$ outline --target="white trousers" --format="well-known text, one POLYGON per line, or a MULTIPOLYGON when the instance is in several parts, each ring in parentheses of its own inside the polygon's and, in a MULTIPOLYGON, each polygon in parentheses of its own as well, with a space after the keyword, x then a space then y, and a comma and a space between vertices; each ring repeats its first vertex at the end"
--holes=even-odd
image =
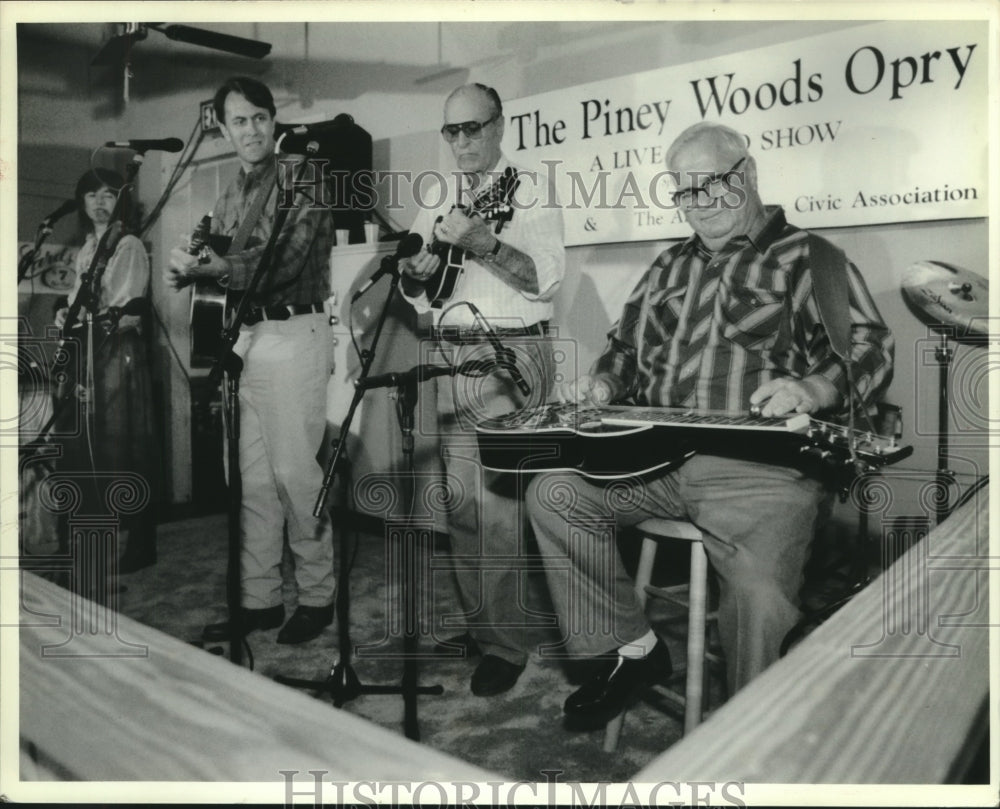
POLYGON ((318 460, 326 426, 327 384, 333 369, 333 337, 326 314, 297 315, 284 321, 267 320, 242 330, 233 350, 245 362, 240 379, 240 471, 242 479, 241 532, 242 547, 241 562, 242 605, 249 608, 268 608, 282 603, 281 567, 284 531, 294 560, 299 605, 324 606, 332 603, 336 587, 333 566, 332 528, 328 511, 319 519, 312 514, 322 483, 323 469, 318 460))

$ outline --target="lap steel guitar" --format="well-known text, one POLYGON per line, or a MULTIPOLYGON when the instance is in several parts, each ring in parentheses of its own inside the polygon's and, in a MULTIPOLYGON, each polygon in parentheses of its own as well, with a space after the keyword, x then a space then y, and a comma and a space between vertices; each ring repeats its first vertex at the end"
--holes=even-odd
POLYGON ((698 451, 745 457, 748 452, 762 454, 761 460, 806 458, 852 476, 895 463, 912 454, 912 447, 899 446, 894 439, 817 420, 804 413, 782 418, 680 408, 657 408, 626 406, 585 406, 574 404, 552 403, 487 419, 475 427, 483 466, 494 471, 529 473, 545 471, 572 471, 594 479, 612 479, 655 472, 681 463, 698 451))

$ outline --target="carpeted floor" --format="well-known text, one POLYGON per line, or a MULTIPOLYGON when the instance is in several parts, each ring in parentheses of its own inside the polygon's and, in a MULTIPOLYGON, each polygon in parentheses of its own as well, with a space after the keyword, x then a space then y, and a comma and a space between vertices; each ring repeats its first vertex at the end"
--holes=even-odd
MULTIPOLYGON (((681 737, 680 713, 675 707, 670 713, 643 700, 629 712, 619 750, 612 754, 602 752, 603 730, 581 732, 565 729, 561 705, 581 673, 566 663, 533 655, 515 688, 502 695, 485 699, 472 696, 468 682, 477 660, 432 657, 433 633, 440 639, 455 634, 455 628, 441 628, 442 619, 459 611, 450 573, 434 573, 431 615, 423 615, 419 650, 428 654, 418 665, 420 685, 442 685, 444 694, 418 698, 418 714, 421 742, 499 774, 512 781, 623 781, 681 737)), ((225 585, 228 528, 223 514, 160 525, 157 565, 120 577, 128 589, 120 595, 119 608, 125 614, 183 640, 198 642, 204 624, 226 618, 225 585)), ((397 592, 387 564, 386 545, 378 524, 366 521, 348 533, 359 540, 350 577, 350 635, 358 652, 350 663, 363 684, 398 685, 403 667, 397 653, 402 647, 395 601, 387 597, 397 592)), ((262 677, 281 675, 325 681, 338 658, 337 621, 318 638, 298 646, 277 645, 276 630, 250 633, 248 640, 254 670, 262 677)), ((361 695, 341 708, 403 734, 403 700, 399 695, 361 695)), ((542 573, 527 573, 529 604, 539 625, 530 631, 535 645, 559 640, 542 573)), ((685 624, 664 605, 653 612, 654 624, 661 633, 674 632, 667 640, 676 663, 683 663, 685 645, 676 631, 685 624)), ((435 558, 444 558, 447 544, 438 535, 433 542, 435 558)), ((670 570, 686 571, 687 559, 661 561, 670 570)), ((720 702, 721 676, 716 674, 711 692, 711 703, 720 702)), ((293 590, 286 585, 286 610, 295 609, 293 590)), ((332 702, 330 693, 319 693, 316 698, 332 702)), ((216 646, 214 652, 229 656, 226 648, 216 646)))

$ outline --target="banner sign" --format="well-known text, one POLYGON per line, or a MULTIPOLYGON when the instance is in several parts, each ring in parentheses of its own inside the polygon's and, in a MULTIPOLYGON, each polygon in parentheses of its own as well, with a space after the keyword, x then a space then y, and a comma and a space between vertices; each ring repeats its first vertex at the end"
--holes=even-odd
POLYGON ((783 206, 791 222, 804 228, 833 227, 987 216, 988 23, 984 20, 870 23, 797 41, 520 98, 505 104, 504 151, 513 162, 539 172, 537 182, 554 181, 564 213, 567 245, 686 237, 690 232, 669 193, 677 187, 666 173, 665 150, 683 129, 702 120, 723 123, 742 133, 757 164, 762 201, 783 206))

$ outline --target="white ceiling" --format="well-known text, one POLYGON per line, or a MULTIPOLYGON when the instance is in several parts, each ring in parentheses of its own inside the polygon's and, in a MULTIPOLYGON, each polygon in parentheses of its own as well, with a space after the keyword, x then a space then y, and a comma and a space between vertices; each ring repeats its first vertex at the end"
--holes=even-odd
MULTIPOLYGON (((308 59, 311 54, 348 61, 431 66, 445 64, 471 66, 482 61, 513 53, 535 58, 539 48, 557 44, 564 52, 567 46, 577 42, 582 47, 607 46, 607 39, 650 22, 573 21, 491 22, 284 22, 205 23, 183 20, 171 20, 211 31, 271 42, 273 58, 308 59)), ((114 32, 124 32, 124 23, 41 23, 32 25, 49 40, 92 48, 95 55, 114 32)), ((136 45, 149 54, 205 52, 202 47, 169 39, 160 32, 149 30, 147 38, 136 45)))

